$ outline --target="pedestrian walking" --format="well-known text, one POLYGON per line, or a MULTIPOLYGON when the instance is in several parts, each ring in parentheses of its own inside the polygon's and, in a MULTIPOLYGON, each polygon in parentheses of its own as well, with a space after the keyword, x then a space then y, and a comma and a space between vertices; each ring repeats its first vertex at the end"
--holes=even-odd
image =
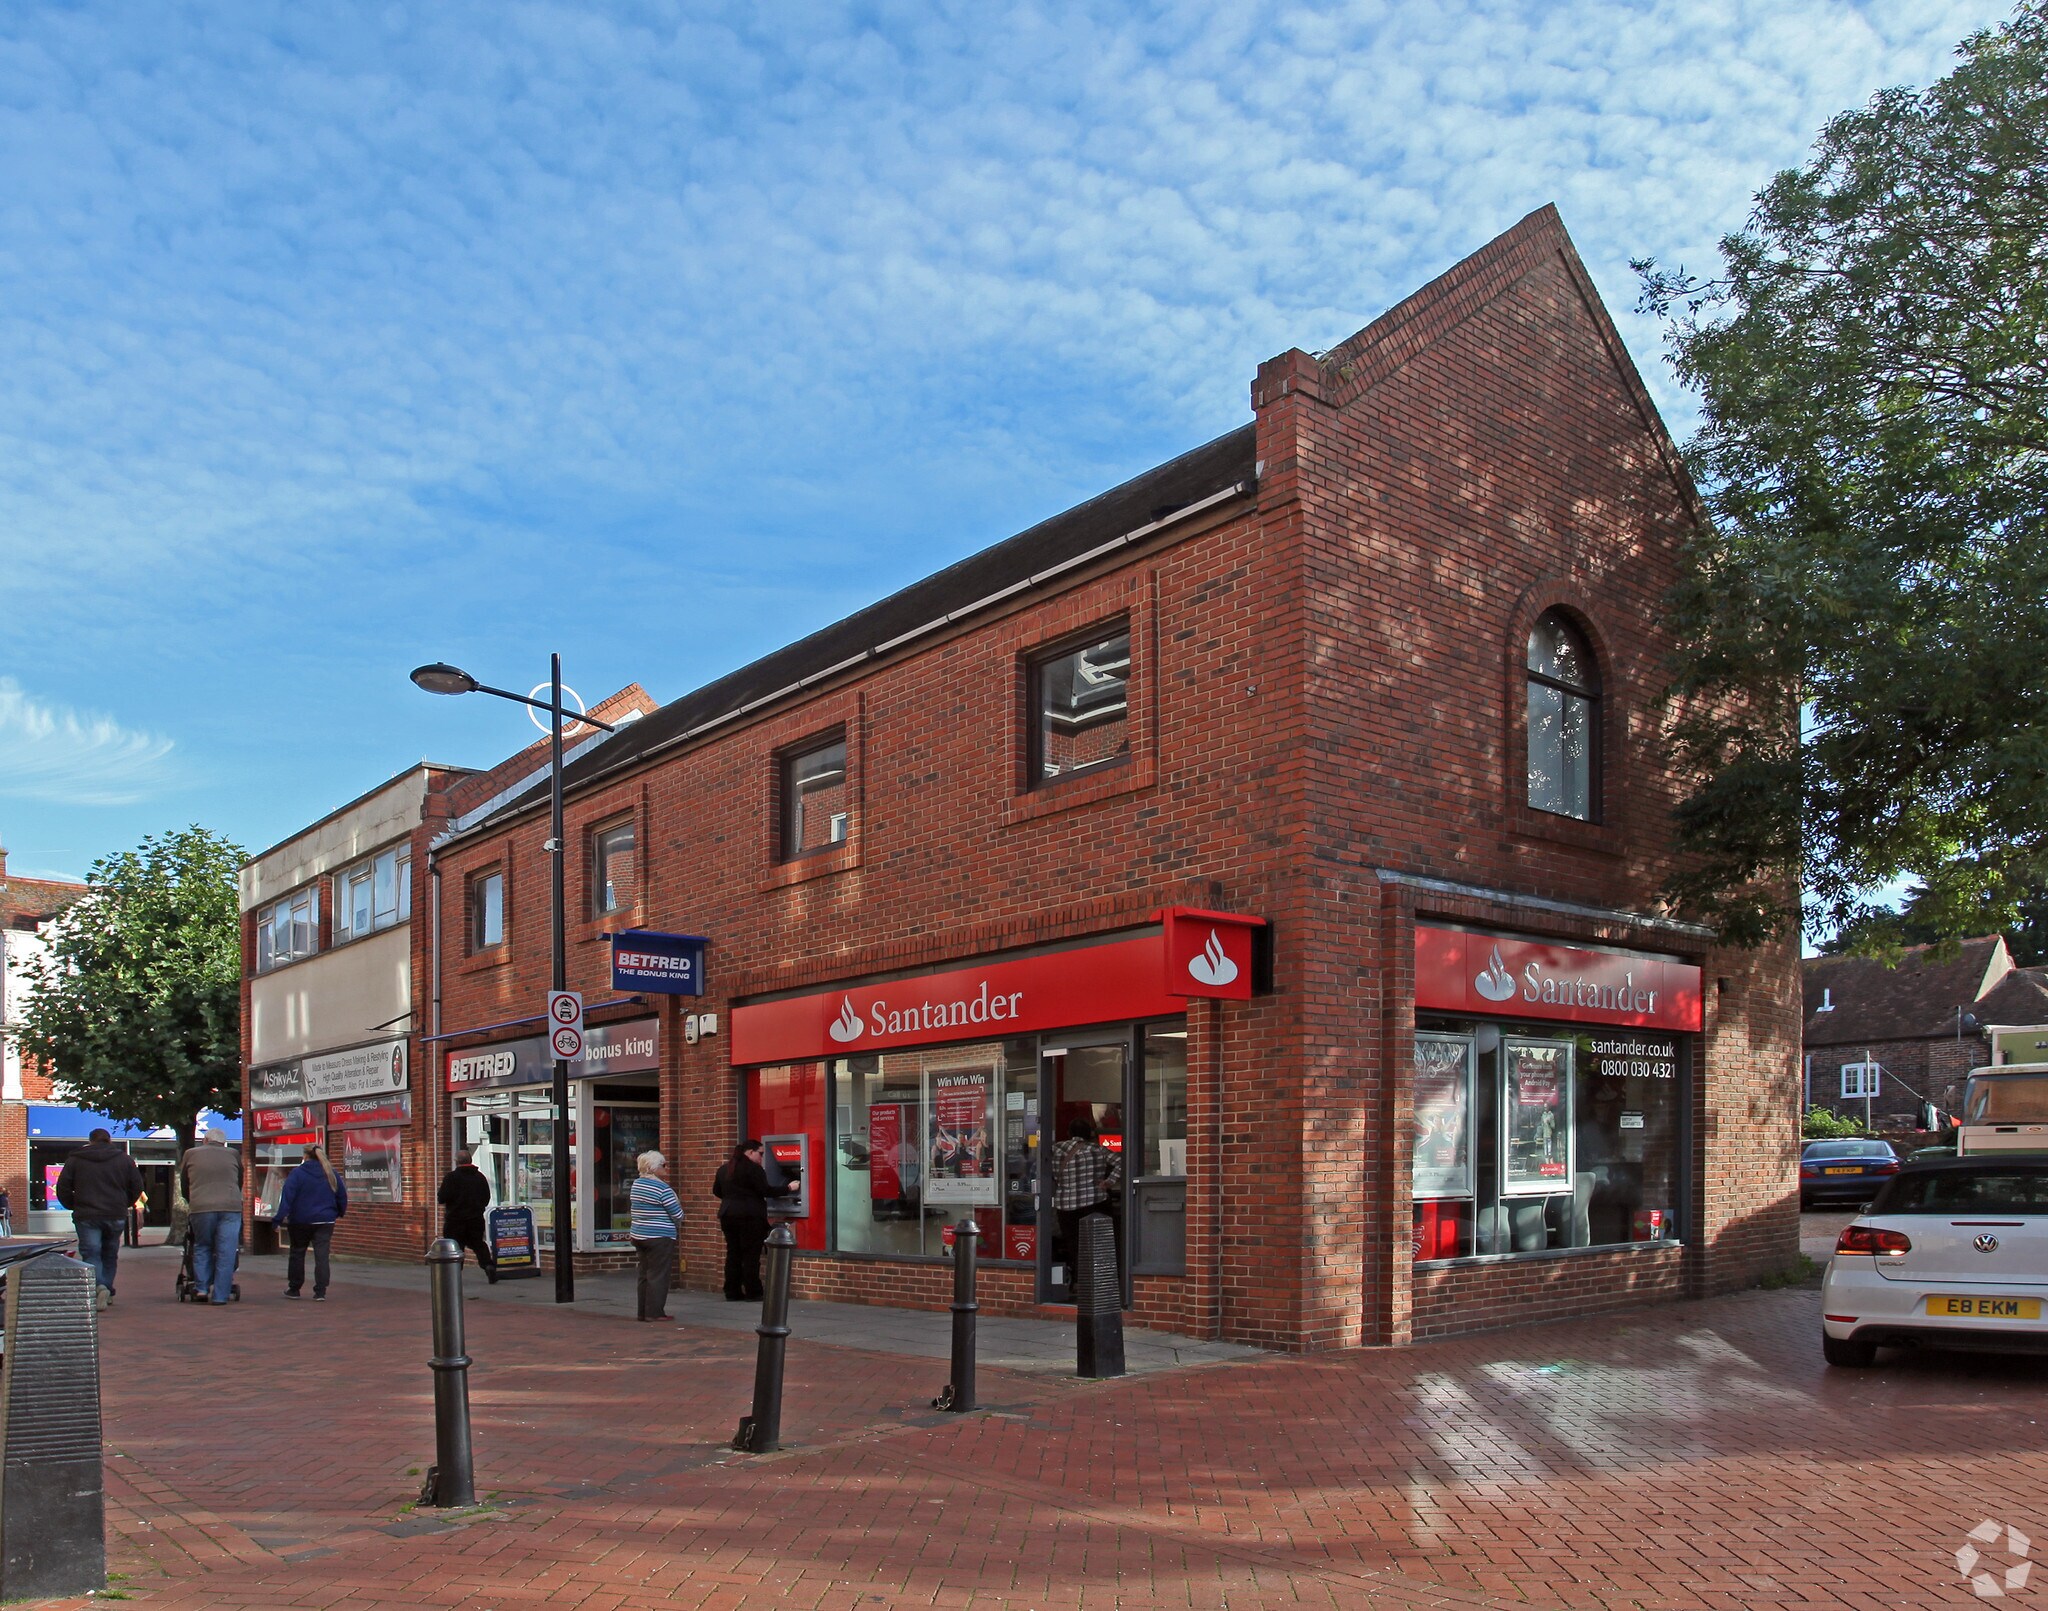
POLYGON ((500 1280, 486 1233, 486 1217, 492 1194, 489 1178, 473 1164, 473 1153, 468 1149, 457 1151, 455 1165, 442 1180, 436 1199, 444 1208, 442 1235, 474 1253, 479 1267, 491 1285, 500 1280))
POLYGON ((211 1305, 226 1306, 232 1297, 242 1228, 243 1166, 240 1152, 228 1146, 225 1132, 209 1127, 198 1144, 185 1152, 179 1164, 180 1177, 189 1212, 188 1231, 192 1249, 194 1287, 211 1305))
POLYGON ((1079 1222, 1089 1214, 1110 1214, 1121 1268, 1121 1227, 1113 1210, 1112 1195, 1121 1188, 1123 1165, 1121 1156, 1100 1145, 1096 1123, 1087 1118, 1076 1118, 1069 1124, 1067 1137, 1054 1148, 1052 1163, 1053 1201, 1060 1240, 1053 1257, 1077 1273, 1069 1278, 1078 1282, 1079 1222))
POLYGON ((0 1186, 0 1239, 11 1239, 13 1235, 11 1216, 11 1198, 8 1189, 0 1186))
POLYGON ((763 1143, 756 1138, 743 1139, 714 1177, 713 1192, 720 1200, 719 1223, 726 1246, 724 1293, 728 1301, 759 1300, 763 1295, 760 1267, 761 1254, 768 1232, 767 1198, 787 1194, 794 1188, 770 1185, 762 1165, 763 1143))
POLYGON ((102 1311, 113 1302, 123 1223, 131 1206, 141 1197, 144 1187, 140 1170, 126 1150, 113 1144, 109 1130, 97 1127, 90 1132, 88 1144, 72 1153, 61 1168, 55 1193, 61 1206, 73 1213, 79 1258, 95 1271, 95 1302, 102 1311))
POLYGON ((287 1177, 276 1209, 276 1223, 289 1229, 288 1298, 299 1299, 304 1281, 307 1248, 314 1251, 314 1300, 324 1302, 330 1278, 330 1246, 335 1224, 346 1214, 348 1202, 347 1186, 316 1145, 307 1147, 301 1163, 287 1177))
POLYGON ((667 1161, 659 1151, 646 1151, 636 1158, 637 1175, 630 1189, 630 1234, 638 1260, 638 1319, 644 1322, 666 1319, 665 1306, 675 1266, 680 1228, 685 1218, 679 1198, 666 1179, 667 1161))

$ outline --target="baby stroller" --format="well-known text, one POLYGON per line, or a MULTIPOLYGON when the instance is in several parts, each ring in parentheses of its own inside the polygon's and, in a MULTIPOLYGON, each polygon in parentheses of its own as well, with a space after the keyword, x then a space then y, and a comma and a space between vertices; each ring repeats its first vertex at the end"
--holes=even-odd
MULTIPOLYGON (((194 1271, 194 1240, 188 1215, 181 1265, 176 1284, 177 1301, 182 1302, 208 1302, 207 1295, 199 1288, 194 1271)), ((231 1284, 231 1301, 240 1302, 242 1296, 238 1280, 231 1284)))

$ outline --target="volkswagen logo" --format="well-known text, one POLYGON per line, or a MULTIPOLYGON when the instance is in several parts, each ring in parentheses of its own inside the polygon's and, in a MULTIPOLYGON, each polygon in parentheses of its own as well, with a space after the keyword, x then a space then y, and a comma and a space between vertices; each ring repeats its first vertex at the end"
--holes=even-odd
POLYGON ((1998 1238, 1990 1232, 1984 1232, 1977 1235, 1973 1241, 1973 1245, 1978 1252, 1988 1254, 1996 1251, 1999 1246, 1998 1238))

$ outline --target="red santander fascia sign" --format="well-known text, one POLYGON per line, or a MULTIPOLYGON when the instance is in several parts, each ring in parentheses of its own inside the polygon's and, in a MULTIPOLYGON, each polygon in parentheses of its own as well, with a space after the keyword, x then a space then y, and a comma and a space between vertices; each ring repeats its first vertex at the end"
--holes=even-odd
POLYGON ((1173 1016, 1182 1012, 1190 995, 1248 999, 1252 992, 1252 933, 1264 920, 1176 907, 1161 914, 1159 932, 878 983, 844 987, 732 1008, 729 1053, 733 1066, 751 1066, 1023 1034, 1117 1020, 1173 1016))
POLYGON ((1591 949, 1419 924, 1415 928, 1416 1007, 1421 1009, 1697 1032, 1703 1023, 1702 974, 1698 966, 1640 953, 1591 949))

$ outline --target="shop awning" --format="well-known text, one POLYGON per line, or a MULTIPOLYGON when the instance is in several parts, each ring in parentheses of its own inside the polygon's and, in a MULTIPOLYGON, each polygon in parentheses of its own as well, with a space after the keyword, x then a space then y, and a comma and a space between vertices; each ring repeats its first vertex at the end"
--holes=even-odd
MULTIPOLYGON (((105 1113, 73 1106, 32 1104, 28 1108, 28 1135, 33 1140, 63 1140, 86 1141, 94 1128, 106 1128, 116 1139, 173 1138, 174 1132, 166 1127, 152 1132, 134 1123, 115 1120, 105 1113)), ((219 1128, 234 1142, 242 1139, 242 1121, 224 1119, 208 1112, 200 1121, 199 1129, 219 1128)))

